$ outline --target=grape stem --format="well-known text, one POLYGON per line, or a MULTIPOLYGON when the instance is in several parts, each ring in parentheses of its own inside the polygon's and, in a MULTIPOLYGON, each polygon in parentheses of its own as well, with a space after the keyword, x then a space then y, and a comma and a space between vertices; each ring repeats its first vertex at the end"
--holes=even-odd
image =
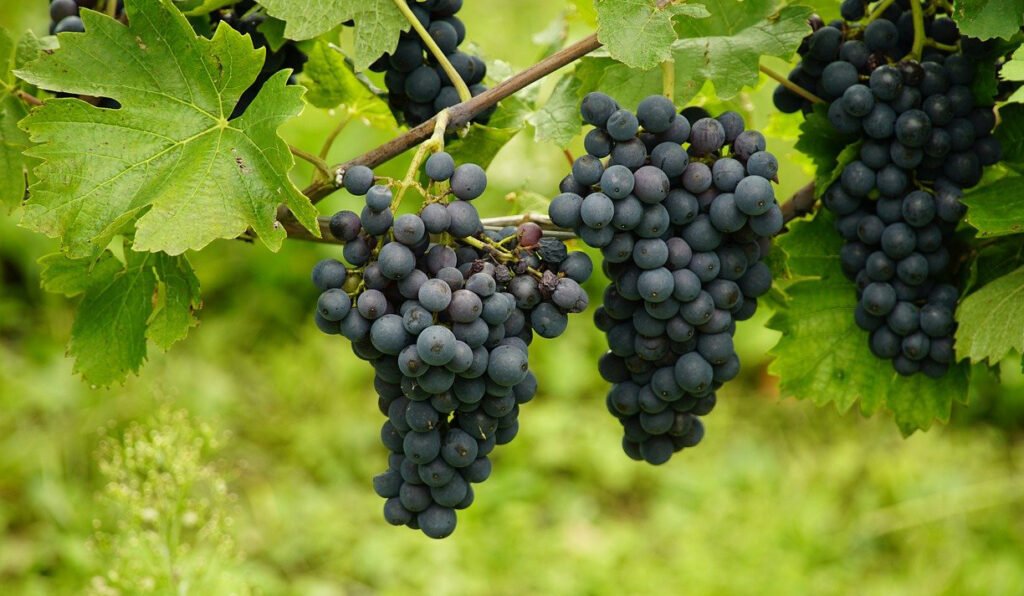
POLYGON ((924 47, 933 48, 945 52, 955 53, 960 51, 959 45, 955 44, 947 44, 939 43, 929 38, 924 41, 924 47))
POLYGON ((112 18, 116 18, 118 0, 107 0, 105 4, 105 11, 108 16, 112 18))
MULTIPOLYGON (((788 223, 793 220, 813 213, 818 203, 816 195, 816 188, 813 181, 808 183, 795 192, 781 207, 784 222, 788 223)), ((785 233, 786 229, 779 233, 785 233)))
MULTIPOLYGON (((346 112, 341 118, 338 123, 326 139, 319 154, 319 158, 325 162, 334 143, 350 121, 352 116, 351 112, 346 112)), ((328 171, 328 177, 331 175, 328 171)))
POLYGON ((12 94, 23 102, 31 106, 35 107, 42 106, 43 102, 39 98, 24 91, 25 90, 14 90, 12 94))
POLYGON ((330 177, 331 173, 328 165, 323 159, 300 148, 290 145, 289 148, 293 155, 313 165, 317 171, 316 176, 317 178, 330 177))
POLYGON ((21 89, 16 88, 14 84, 9 84, 4 81, 0 80, 0 87, 4 92, 8 93, 25 103, 31 106, 36 107, 43 105, 43 101, 38 98, 21 89))
POLYGON ((825 101, 791 81, 779 73, 763 65, 759 65, 759 70, 766 75, 774 80, 791 92, 813 103, 825 103, 825 101))
MULTIPOLYGON (((861 22, 860 27, 863 30, 867 25, 881 17, 886 10, 893 4, 895 0, 885 0, 878 5, 877 5, 873 11, 861 22)), ((912 0, 911 3, 912 4, 918 0, 912 0)))
POLYGON ((394 3, 419 36, 421 40, 444 71, 457 91, 461 102, 466 102, 473 98, 468 87, 444 53, 410 8, 405 0, 394 0, 394 3))
POLYGON ((434 133, 430 139, 420 145, 411 162, 405 178, 401 182, 398 191, 395 195, 390 208, 393 214, 397 212, 407 190, 417 184, 416 179, 418 173, 429 153, 444 150, 444 133, 447 127, 450 115, 447 109, 439 113, 436 120, 436 127, 434 133))
POLYGON ((912 16, 914 35, 914 40, 912 48, 907 57, 916 61, 920 60, 926 39, 925 27, 923 11, 919 0, 911 0, 910 4, 912 16))
MULTIPOLYGON (((450 116, 448 128, 454 130, 468 123, 478 114, 496 105, 500 101, 601 47, 595 34, 588 37, 550 56, 468 101, 449 108, 450 116)), ((331 168, 334 173, 343 172, 357 164, 374 168, 401 154, 429 138, 435 131, 437 118, 435 117, 412 129, 406 133, 360 156, 331 168)), ((331 179, 316 183, 305 189, 304 193, 315 205, 338 189, 338 175, 331 179)), ((294 222, 294 215, 284 206, 278 208, 278 221, 283 224, 294 222)))
MULTIPOLYGON (((537 223, 544 231, 545 236, 568 240, 578 238, 573 232, 554 225, 548 216, 538 213, 530 212, 519 215, 485 218, 480 220, 486 229, 496 230, 529 222, 537 223)), ((797 191, 785 202, 780 205, 784 220, 787 224, 793 220, 813 213, 817 206, 816 187, 812 181, 797 191)), ((345 243, 331 235, 329 225, 330 217, 320 216, 318 222, 322 237, 316 237, 296 221, 280 223, 286 231, 289 239, 339 245, 345 243)), ((780 234, 788 231, 784 229, 780 234)))
POLYGON ((663 84, 662 94, 670 100, 674 102, 675 79, 675 62, 673 58, 671 58, 661 63, 662 77, 662 86, 663 84))

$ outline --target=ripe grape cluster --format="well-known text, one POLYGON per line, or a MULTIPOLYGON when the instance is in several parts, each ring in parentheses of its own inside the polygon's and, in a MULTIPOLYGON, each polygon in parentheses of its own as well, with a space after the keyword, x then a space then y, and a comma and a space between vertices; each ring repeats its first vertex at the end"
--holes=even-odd
POLYGON ((553 223, 574 230, 588 245, 602 249, 604 271, 611 281, 595 314, 596 325, 606 333, 610 350, 599 361, 600 375, 613 385, 607 397, 607 408, 624 426, 623 448, 630 457, 657 465, 668 461, 675 451, 698 444, 705 433, 700 417, 711 412, 716 403, 715 391, 738 374, 741 365, 732 345, 736 322, 750 318, 757 308, 757 298, 771 289, 771 272, 762 260, 770 248, 770 239, 785 225, 771 182, 777 178, 778 164, 760 133, 745 130, 741 115, 728 111, 716 119, 700 108, 690 108, 679 114, 671 101, 658 95, 642 100, 636 114, 622 108, 606 94, 590 93, 580 106, 583 119, 595 127, 585 136, 586 155, 579 157, 548 210, 553 223))
MULTIPOLYGON (((384 55, 371 66, 371 70, 385 73, 385 82, 391 107, 397 113, 401 113, 408 124, 414 126, 428 120, 441 110, 460 104, 458 92, 447 74, 417 35, 414 29, 402 35, 397 47, 392 53, 384 55)), ((466 36, 466 26, 456 15, 463 6, 463 0, 419 0, 409 3, 409 7, 468 87, 474 97, 487 89, 482 84, 487 72, 486 64, 482 59, 458 50, 466 36)), ((476 121, 486 124, 492 112, 488 111, 476 117, 476 121)))
MULTIPOLYGON (((864 26, 841 21, 814 30, 801 48, 802 60, 788 79, 828 101, 827 118, 834 129, 860 143, 857 158, 843 168, 840 178, 823 192, 824 205, 837 216, 837 229, 846 242, 840 254, 843 272, 857 283, 859 301, 854 315, 858 326, 870 333, 870 348, 877 357, 892 360, 895 370, 904 376, 922 372, 931 377, 942 377, 953 360, 954 313, 959 292, 951 283, 951 247, 954 233, 967 208, 959 200, 963 190, 980 182, 983 168, 1001 160, 999 143, 992 134, 996 121, 992 107, 977 105, 971 87, 979 71, 970 51, 976 40, 962 39, 955 24, 948 16, 931 14, 925 24, 929 39, 949 49, 927 48, 920 61, 904 58, 914 45, 914 28, 908 1, 893 4, 864 26)), ((775 93, 776 106, 786 113, 809 108, 809 104, 782 86, 775 93)), ((846 0, 842 13, 848 21, 864 18, 867 4, 846 0)))
POLYGON ((394 217, 394 198, 390 187, 375 183, 374 173, 366 167, 353 167, 343 175, 344 188, 366 199, 362 212, 340 211, 330 221, 331 234, 345 243, 343 255, 349 266, 332 259, 322 261, 313 269, 312 280, 321 292, 314 320, 323 332, 348 337, 357 356, 373 364, 380 411, 388 418, 381 430, 381 439, 390 452, 388 470, 373 479, 374 490, 385 500, 384 517, 389 523, 419 529, 434 539, 449 536, 456 526, 456 510, 467 508, 474 500, 473 484, 485 481, 491 473, 490 452, 517 436, 519 408, 534 397, 538 382, 528 366, 528 348, 535 334, 550 339, 565 332, 569 314, 585 310, 589 300, 581 286, 594 268, 586 253, 568 251, 561 239, 545 238, 538 224, 528 223, 499 230, 485 230, 472 200, 484 193, 487 175, 475 164, 456 165, 450 155, 439 151, 426 160, 425 172, 439 192, 429 193, 420 213, 394 217))

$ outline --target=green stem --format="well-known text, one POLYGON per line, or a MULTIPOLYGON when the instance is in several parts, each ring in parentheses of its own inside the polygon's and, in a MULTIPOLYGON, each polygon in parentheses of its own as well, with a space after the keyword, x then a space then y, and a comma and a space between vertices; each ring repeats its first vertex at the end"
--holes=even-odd
POLYGON ((468 87, 429 33, 423 26, 409 7, 406 0, 393 0, 395 4, 420 37, 422 41, 450 79, 457 91, 461 102, 467 102, 473 97, 468 87))
POLYGON ((117 0, 107 0, 105 6, 105 10, 106 14, 112 18, 116 18, 117 6, 117 0))
POLYGON ((674 59, 670 58, 661 64, 662 74, 662 83, 663 87, 662 91, 663 95, 674 102, 675 78, 675 64, 674 59))
POLYGON ((326 160, 335 141, 351 120, 352 115, 351 112, 347 112, 342 118, 326 139, 322 148, 319 154, 320 160, 326 160))
POLYGON ((779 73, 763 65, 759 65, 760 71, 771 78, 775 80, 785 88, 799 96, 813 103, 825 103, 824 100, 789 80, 779 73))
POLYGON ((896 0, 885 0, 877 6, 860 24, 861 29, 865 28, 869 24, 880 17, 894 2, 896 0))
POLYGON ((955 44, 945 44, 937 42, 929 38, 925 40, 924 46, 927 47, 936 49, 945 52, 955 53, 960 51, 959 45, 955 44))
POLYGON ((321 158, 297 147, 290 146, 290 150, 293 155, 313 165, 316 169, 320 177, 325 178, 331 178, 331 175, 328 164, 321 158))
POLYGON ((923 11, 919 0, 911 0, 910 3, 912 15, 914 34, 914 40, 912 48, 908 56, 917 61, 921 59, 923 49, 926 39, 925 27, 923 11))
POLYGON ((400 184, 398 190, 393 199, 391 206, 392 213, 397 213, 405 194, 409 188, 417 185, 416 176, 429 153, 444 150, 444 134, 450 119, 450 112, 446 109, 438 114, 434 132, 431 138, 420 145, 413 157, 406 175, 400 184))

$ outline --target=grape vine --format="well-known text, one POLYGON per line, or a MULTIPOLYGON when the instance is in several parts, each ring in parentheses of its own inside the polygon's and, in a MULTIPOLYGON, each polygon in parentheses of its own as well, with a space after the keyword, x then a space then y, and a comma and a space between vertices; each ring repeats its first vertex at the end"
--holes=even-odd
POLYGON ((59 252, 41 259, 44 288, 81 299, 69 348, 78 372, 96 386, 118 382, 143 366, 150 342, 163 350, 188 336, 203 302, 189 255, 225 238, 257 241, 276 251, 286 238, 340 245, 311 271, 318 295, 312 323, 328 336, 343 336, 357 356, 372 366, 389 466, 373 482, 388 522, 446 538, 491 470, 491 455, 518 434, 520 410, 543 386, 528 363, 533 338, 558 338, 591 303, 585 288, 596 269, 583 247, 600 256, 605 288, 592 313, 609 347, 595 368, 608 385, 605 407, 622 424, 624 453, 657 466, 700 441, 721 389, 740 374, 736 326, 767 304, 781 338, 771 352, 781 394, 893 413, 903 433, 927 428, 966 397, 968 382, 1024 351, 1024 312, 1011 299, 1024 285, 1019 236, 1024 229, 1024 123, 1020 18, 995 5, 991 20, 941 0, 843 0, 835 6, 842 18, 827 23, 806 7, 719 3, 713 7, 660 0, 594 2, 592 11, 569 11, 540 38, 542 59, 499 83, 504 66, 479 58, 460 0, 376 0, 305 4, 275 0, 49 0, 49 37, 0 35, 0 202, 19 210, 23 226, 59 240, 59 252), (505 188, 531 196, 529 208, 482 218, 476 199, 497 194, 486 168, 517 133, 529 129, 571 162, 571 172, 556 188, 505 188), (791 182, 800 164, 747 124, 784 136, 799 121, 796 149, 814 162, 815 178, 781 202, 775 189, 791 182), (389 132, 390 141, 332 166, 328 157, 359 135, 342 135, 351 121, 389 132), (322 109, 328 132, 318 152, 292 140, 307 103, 322 109), (762 76, 779 82, 772 96, 780 120, 760 127, 756 96, 762 76), (410 151, 413 157, 403 179, 387 177, 381 165, 410 151), (317 203, 334 196, 352 202, 331 216, 318 214, 317 203), (760 60, 794 57, 799 60, 785 77, 760 60), (296 185, 295 158, 314 167, 306 189, 296 185), (834 341, 867 332, 855 349, 834 341), (567 41, 581 22, 590 30, 576 42, 567 41), (535 85, 557 72, 557 84, 535 85))
MULTIPOLYGON (((923 374, 940 378, 954 361, 954 315, 960 292, 952 285, 954 234, 967 209, 960 201, 964 189, 980 183, 983 168, 1001 161, 999 142, 992 134, 996 121, 992 105, 977 105, 971 86, 979 76, 976 62, 989 51, 985 43, 962 37, 945 7, 929 2, 879 2, 873 8, 858 0, 846 0, 841 7, 845 19, 828 24, 812 21, 815 30, 798 49, 802 59, 787 80, 827 106, 827 121, 840 134, 850 136, 860 147, 855 159, 843 165, 841 176, 823 192, 824 205, 837 216, 836 228, 846 242, 841 253, 843 272, 858 284, 857 326, 870 333, 870 349, 878 358, 891 359, 895 370, 902 375, 923 374)), ((790 84, 780 84, 774 95, 775 106, 783 112, 812 111, 813 102, 795 93, 790 84)))

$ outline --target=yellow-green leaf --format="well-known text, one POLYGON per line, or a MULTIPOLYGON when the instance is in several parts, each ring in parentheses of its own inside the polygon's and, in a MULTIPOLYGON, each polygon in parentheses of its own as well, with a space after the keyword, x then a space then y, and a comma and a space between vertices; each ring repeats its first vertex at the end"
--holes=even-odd
POLYGON ((229 119, 242 93, 257 79, 265 51, 254 49, 249 38, 222 24, 211 40, 198 37, 170 0, 127 0, 128 27, 100 13, 83 12, 87 33, 60 33, 61 48, 16 72, 21 79, 51 90, 115 99, 121 109, 101 109, 76 99, 51 99, 21 123, 37 144, 28 154, 43 161, 24 213, 23 225, 62 240, 62 248, 72 257, 85 257, 103 249, 115 234, 135 232, 134 249, 180 254, 189 249, 200 249, 216 239, 235 237, 252 227, 267 247, 277 250, 286 235, 275 223, 277 205, 286 204, 306 227, 317 234, 316 209, 287 178, 294 161, 287 146, 277 134, 278 127, 302 110, 302 87, 287 86, 288 71, 272 76, 241 117, 229 119))

